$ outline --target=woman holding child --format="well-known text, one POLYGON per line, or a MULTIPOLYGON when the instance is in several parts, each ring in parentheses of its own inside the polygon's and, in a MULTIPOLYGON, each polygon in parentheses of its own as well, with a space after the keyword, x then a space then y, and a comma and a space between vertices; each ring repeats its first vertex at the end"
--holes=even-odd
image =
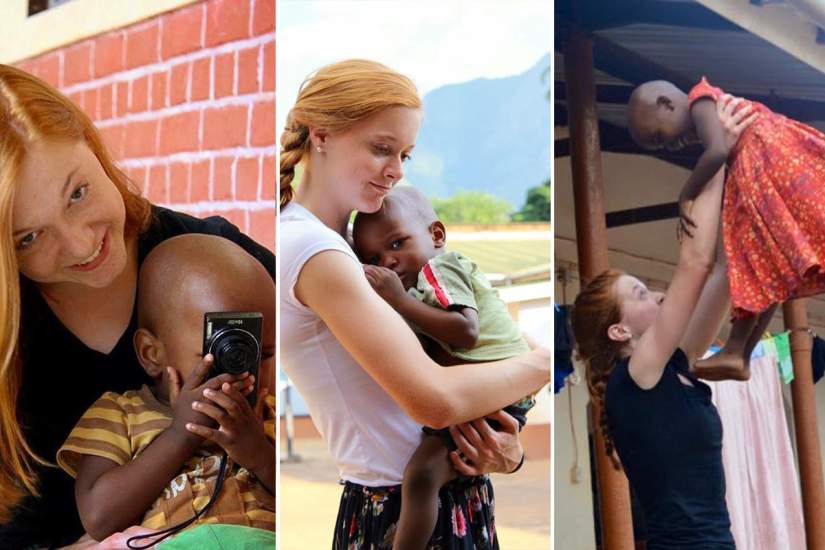
POLYGON ((523 458, 516 420, 499 410, 537 390, 549 381, 549 354, 536 350, 493 365, 441 367, 428 357, 407 324, 371 287, 347 237, 351 212, 377 212, 386 196, 402 177, 402 164, 411 154, 422 118, 421 101, 411 80, 380 64, 363 60, 349 60, 323 67, 304 82, 281 137, 281 246, 282 266, 281 325, 283 366, 309 406, 310 412, 346 482, 334 534, 333 548, 391 548, 401 505, 400 485, 406 464, 421 441, 421 424, 449 429, 460 451, 450 454, 456 471, 469 477, 448 484, 439 493, 438 521, 429 543, 452 549, 497 548, 490 483, 484 473, 515 471, 523 458), (294 192, 291 186, 296 165, 305 163, 301 184, 294 192), (492 429, 481 417, 487 415, 501 424, 500 432, 492 429))
MULTIPOLYGON (((65 97, 45 83, 13 67, 0 66, 0 242, 0 434, 0 547, 21 549, 62 546, 77 540, 84 531, 76 510, 73 479, 53 466, 56 452, 84 411, 106 391, 123 392, 151 382, 136 359, 132 341, 136 328, 135 302, 138 268, 153 246, 173 236, 186 233, 218 234, 237 243, 264 265, 274 281, 274 256, 220 217, 202 220, 151 205, 134 190, 125 175, 113 164, 92 121, 65 97)), ((119 548, 125 537, 117 535, 99 548, 119 548)))
MULTIPOLYGON (((640 280, 617 270, 607 270, 590 281, 577 296, 571 318, 579 355, 585 363, 591 399, 601 406, 600 428, 616 468, 620 462, 641 503, 648 528, 647 549, 697 548, 734 549, 725 497, 725 479, 722 464, 722 425, 707 386, 692 374, 693 365, 710 346, 728 312, 730 300, 723 253, 716 254, 724 181, 724 167, 693 202, 690 214, 696 224, 691 235, 683 234, 678 264, 666 294, 649 291, 640 280)), ((725 129, 725 138, 731 146, 753 119, 747 119, 748 108, 732 114, 739 100, 728 97, 717 103, 717 112, 725 129)))

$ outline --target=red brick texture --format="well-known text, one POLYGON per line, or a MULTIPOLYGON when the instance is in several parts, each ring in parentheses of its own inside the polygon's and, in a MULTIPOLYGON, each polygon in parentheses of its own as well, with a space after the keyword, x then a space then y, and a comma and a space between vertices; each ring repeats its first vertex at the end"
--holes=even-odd
POLYGON ((150 201, 201 217, 221 214, 258 242, 274 251, 276 202, 275 179, 275 0, 205 0, 20 62, 18 66, 46 80, 67 95, 94 120, 114 158, 150 201))

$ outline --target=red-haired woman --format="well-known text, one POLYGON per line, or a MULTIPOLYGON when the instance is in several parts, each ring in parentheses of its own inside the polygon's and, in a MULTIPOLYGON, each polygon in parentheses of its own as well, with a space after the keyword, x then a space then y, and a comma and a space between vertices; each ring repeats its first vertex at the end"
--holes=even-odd
MULTIPOLYGON (((438 428, 460 424, 450 429, 465 461, 452 454, 455 469, 468 477, 444 486, 439 495, 438 520, 427 547, 452 550, 497 549, 492 488, 486 473, 516 470, 522 455, 515 418, 499 410, 549 382, 551 366, 547 352, 536 351, 490 365, 460 365, 444 369, 427 356, 409 326, 369 285, 359 261, 347 241, 347 224, 352 211, 376 212, 389 191, 403 176, 402 164, 411 154, 422 118, 421 101, 410 78, 370 60, 346 60, 323 67, 304 81, 281 138, 281 219, 281 360, 285 371, 297 385, 345 480, 332 547, 337 550, 392 547, 402 500, 401 484, 405 468, 421 439, 421 423, 438 428), (291 184, 297 164, 305 166, 301 181, 294 193, 291 184), (502 429, 494 431, 484 419, 471 421, 492 413, 502 429)), ((410 240, 398 235, 398 248, 411 246, 410 240)))
POLYGON ((149 204, 133 187, 111 159, 90 119, 64 96, 44 82, 16 68, 0 65, 0 523, 0 547, 18 549, 61 546, 77 539, 83 532, 75 504, 73 479, 53 466, 56 452, 84 411, 104 392, 138 388, 148 381, 135 356, 132 341, 136 326, 135 301, 138 267, 151 249, 161 241, 182 233, 210 233, 230 238, 263 263, 274 279, 274 256, 222 218, 198 219, 149 204))
MULTIPOLYGON (((591 398, 601 406, 600 428, 605 438, 607 451, 618 467, 615 451, 643 507, 648 533, 648 549, 698 548, 731 549, 735 547, 725 500, 725 484, 721 453, 722 427, 708 387, 691 373, 692 364, 706 351, 717 334, 730 306, 723 254, 716 255, 725 170, 721 170, 691 205, 692 235, 683 234, 678 263, 666 293, 650 291, 642 281, 621 271, 607 270, 589 282, 577 296, 571 318, 580 358, 585 362, 591 398)), ((732 112, 739 100, 727 98, 716 107, 726 129, 726 139, 733 144, 750 121, 747 108, 733 116, 732 112)))

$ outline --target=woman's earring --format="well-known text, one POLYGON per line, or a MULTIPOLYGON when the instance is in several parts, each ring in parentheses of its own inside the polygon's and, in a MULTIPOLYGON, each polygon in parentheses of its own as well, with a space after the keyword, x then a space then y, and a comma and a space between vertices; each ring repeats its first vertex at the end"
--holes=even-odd
POLYGON ((320 146, 317 146, 316 149, 318 153, 321 153, 322 151, 320 146))

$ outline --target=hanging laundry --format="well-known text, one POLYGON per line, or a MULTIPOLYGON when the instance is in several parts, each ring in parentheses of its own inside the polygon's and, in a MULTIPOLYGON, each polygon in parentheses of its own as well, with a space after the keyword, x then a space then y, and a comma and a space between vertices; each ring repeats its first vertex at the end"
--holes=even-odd
POLYGON ((768 550, 805 548, 805 537, 800 490, 782 396, 775 339, 765 339, 763 356, 751 359, 751 379, 746 383, 732 381, 709 383, 713 391, 713 401, 717 408, 723 425, 723 446, 722 451, 727 487, 726 498, 731 520, 731 527, 738 548, 753 550, 768 550))
POLYGON ((815 384, 817 382, 822 378, 825 373, 825 340, 815 335, 813 339, 812 354, 812 358, 813 378, 815 384))
POLYGON ((789 383, 794 379, 793 369, 793 365, 791 357, 790 346, 789 333, 788 331, 775 335, 774 340, 777 352, 777 358, 779 371, 782 379, 785 384, 789 383))
POLYGON ((570 327, 569 314, 572 306, 568 305, 561 306, 556 303, 554 311, 554 393, 559 393, 564 387, 566 377, 573 373, 574 369, 572 361, 572 354, 574 346, 574 340, 571 325, 570 327))

